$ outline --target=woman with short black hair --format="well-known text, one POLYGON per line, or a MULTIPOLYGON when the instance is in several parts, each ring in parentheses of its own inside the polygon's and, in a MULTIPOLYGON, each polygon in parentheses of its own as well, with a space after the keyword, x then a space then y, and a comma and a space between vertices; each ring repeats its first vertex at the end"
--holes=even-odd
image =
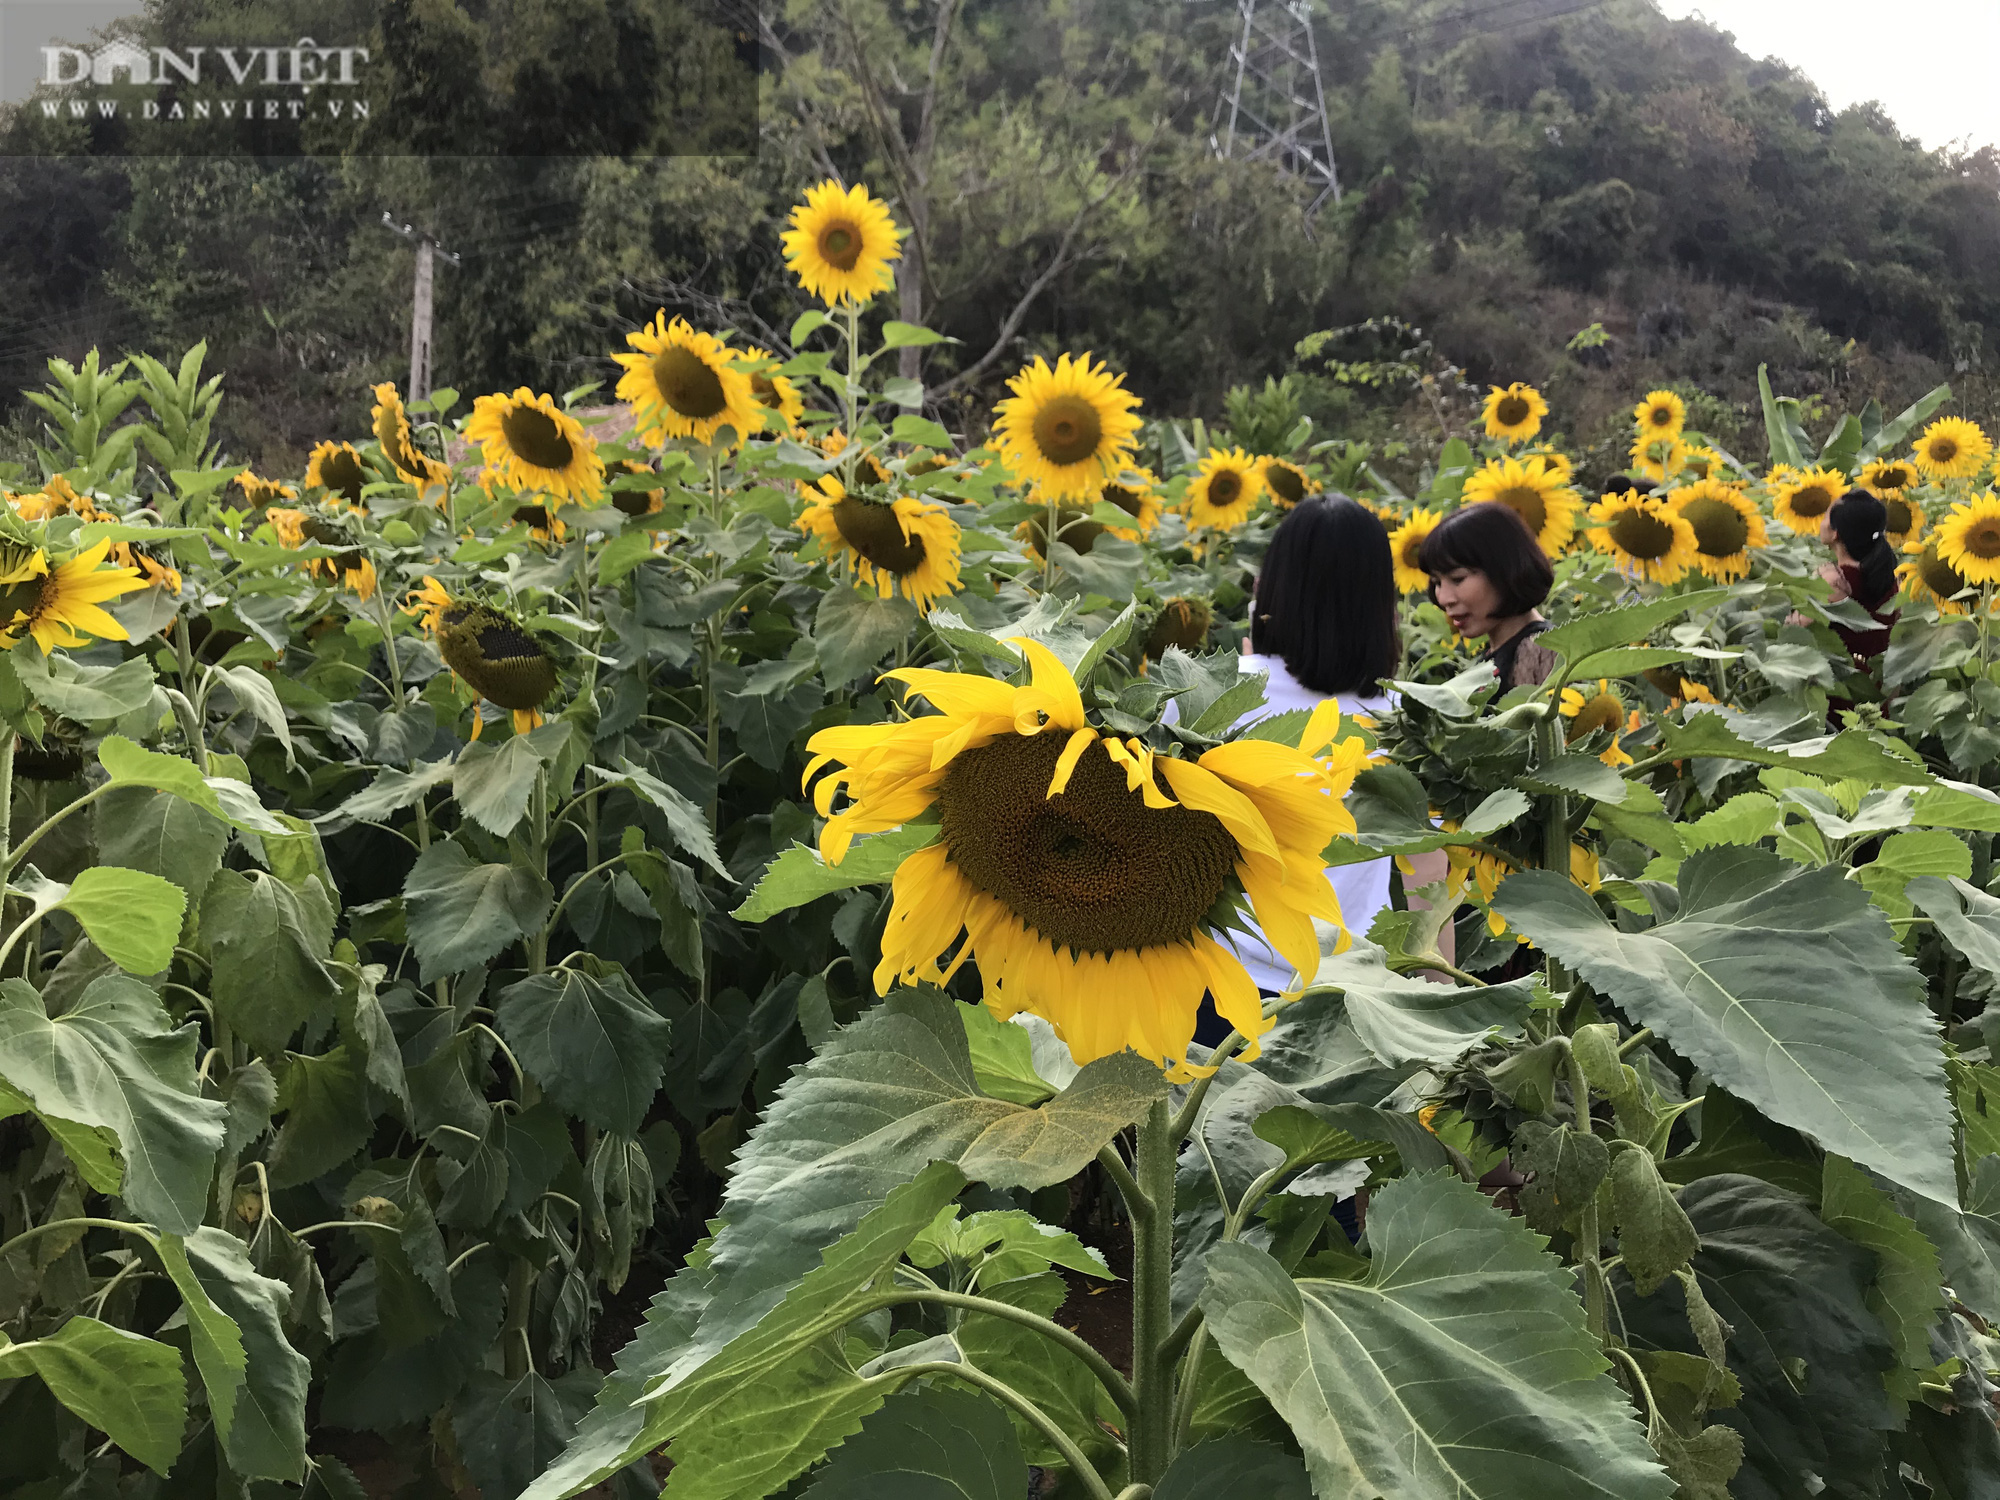
POLYGON ((1443 609, 1456 634, 1468 640, 1487 638, 1483 659, 1495 665, 1502 693, 1514 687, 1540 685, 1556 667, 1556 655, 1533 639, 1549 625, 1539 610, 1553 584, 1553 566, 1525 521, 1510 507, 1494 501, 1465 506, 1444 518, 1422 543, 1418 565, 1431 577, 1429 596, 1443 609))
POLYGON ((1857 667, 1865 671, 1869 662, 1886 650, 1898 612, 1884 609, 1898 590, 1895 547, 1887 538, 1887 510, 1883 501, 1867 490, 1853 489, 1833 504, 1823 516, 1819 536, 1833 551, 1833 562, 1820 571, 1830 586, 1833 603, 1850 598, 1867 610, 1876 625, 1863 630, 1834 622, 1833 627, 1847 647, 1857 667))

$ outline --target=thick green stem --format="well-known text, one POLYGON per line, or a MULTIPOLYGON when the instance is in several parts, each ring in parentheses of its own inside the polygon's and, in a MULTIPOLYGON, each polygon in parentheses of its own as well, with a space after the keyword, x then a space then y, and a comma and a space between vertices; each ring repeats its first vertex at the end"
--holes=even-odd
POLYGON ((1138 1129, 1134 1177, 1148 1207, 1144 1221, 1134 1216, 1133 1383, 1138 1407, 1129 1440, 1130 1473, 1134 1483, 1157 1484, 1173 1458, 1175 1383, 1175 1363, 1166 1347, 1173 1330, 1170 1294, 1177 1143, 1165 1099, 1155 1102, 1138 1129))
MULTIPOLYGON (((1547 798, 1542 814, 1542 867, 1567 879, 1570 874, 1569 798, 1564 794, 1555 793, 1547 798)), ((1559 716, 1552 714, 1540 726, 1538 759, 1545 763, 1552 762, 1563 751, 1563 734, 1559 716)), ((1552 993, 1561 996, 1568 991, 1571 981, 1565 969, 1551 956, 1547 961, 1547 984, 1552 993)))

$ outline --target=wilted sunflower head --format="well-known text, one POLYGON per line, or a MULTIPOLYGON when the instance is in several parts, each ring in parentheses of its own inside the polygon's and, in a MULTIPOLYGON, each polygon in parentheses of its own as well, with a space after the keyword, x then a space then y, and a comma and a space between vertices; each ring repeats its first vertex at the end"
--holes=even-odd
POLYGON ((540 643, 511 617, 484 604, 471 604, 461 612, 448 611, 438 635, 440 651, 448 664, 480 697, 508 709, 523 711, 537 709, 554 691, 558 683, 555 664, 540 643))
POLYGON ((1626 722, 1626 706, 1607 679, 1599 679, 1596 692, 1586 696, 1579 688, 1565 687, 1561 695, 1561 713, 1572 721, 1566 732, 1566 743, 1574 743, 1602 730, 1622 730, 1626 722))
POLYGON ((361 508, 363 487, 373 480, 361 455, 350 443, 329 441, 318 444, 310 453, 304 483, 308 489, 318 487, 350 506, 361 508))
POLYGON ((1199 653, 1205 645, 1213 617, 1210 603, 1202 598, 1177 597, 1166 600, 1153 622, 1146 640, 1144 654, 1149 660, 1158 660, 1171 648, 1176 647, 1191 653, 1199 653))
POLYGON ((293 487, 278 481, 261 479, 246 468, 234 478, 234 484, 241 490, 247 503, 254 509, 261 510, 279 501, 292 501, 297 499, 297 492, 293 487))

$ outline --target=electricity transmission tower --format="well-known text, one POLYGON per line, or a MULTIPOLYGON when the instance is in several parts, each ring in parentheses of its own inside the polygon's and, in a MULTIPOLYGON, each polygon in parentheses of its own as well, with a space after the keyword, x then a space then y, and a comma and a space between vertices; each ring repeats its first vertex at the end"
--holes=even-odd
POLYGON ((1230 72, 1217 106, 1217 130, 1210 143, 1222 158, 1269 160, 1318 189, 1306 212, 1311 219, 1329 197, 1338 204, 1341 196, 1308 0, 1237 0, 1242 26, 1229 55, 1230 72))

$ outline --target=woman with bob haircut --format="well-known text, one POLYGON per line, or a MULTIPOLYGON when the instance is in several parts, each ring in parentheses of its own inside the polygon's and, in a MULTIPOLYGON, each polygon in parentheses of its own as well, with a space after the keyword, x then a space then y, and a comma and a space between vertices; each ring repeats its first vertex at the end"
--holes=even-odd
POLYGON ((1540 685, 1554 671, 1558 657, 1533 639, 1549 625, 1539 610, 1553 584, 1553 566, 1524 520, 1511 507, 1494 501, 1465 506, 1444 518, 1422 543, 1418 565, 1431 577, 1429 595, 1446 614, 1456 635, 1469 640, 1485 637, 1488 642, 1482 657, 1497 669, 1501 693, 1515 687, 1540 685))

